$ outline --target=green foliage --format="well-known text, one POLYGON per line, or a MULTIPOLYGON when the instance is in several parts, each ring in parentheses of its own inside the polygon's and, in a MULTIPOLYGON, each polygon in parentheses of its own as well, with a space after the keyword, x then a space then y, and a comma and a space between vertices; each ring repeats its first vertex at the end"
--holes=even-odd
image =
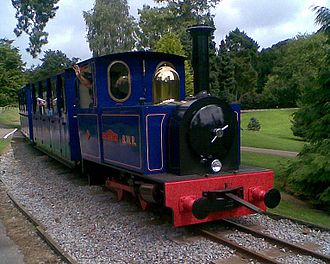
POLYGON ((261 127, 260 122, 255 117, 251 117, 247 126, 247 129, 250 130, 255 131, 259 131, 261 127))
POLYGON ((16 15, 17 23, 16 27, 14 31, 17 36, 19 36, 24 32, 29 35, 29 48, 25 49, 35 58, 41 51, 41 46, 48 43, 47 36, 48 38, 48 33, 44 31, 44 29, 49 19, 54 17, 59 6, 55 6, 59 0, 12 0, 12 4, 16 11, 16 15))
POLYGON ((17 99, 17 92, 20 87, 25 83, 25 81, 23 73, 24 65, 22 61, 21 56, 18 49, 12 46, 12 41, 4 39, 0 39, 0 106, 3 106, 16 103, 17 99))
POLYGON ((326 32, 330 33, 330 9, 326 7, 315 6, 311 9, 314 11, 315 11, 317 16, 316 15, 315 22, 320 25, 321 25, 320 31, 326 32))
POLYGON ((330 209, 330 193, 329 189, 330 183, 330 138, 316 143, 308 145, 306 145, 300 153, 299 158, 293 161, 288 167, 287 172, 288 176, 287 185, 287 189, 306 199, 312 200, 317 203, 321 204, 329 209, 330 209))
MULTIPOLYGON (((155 45, 155 50, 159 52, 161 52, 179 55, 181 56, 185 56, 185 53, 182 45, 178 35, 174 33, 166 33, 155 45)), ((191 65, 189 61, 185 61, 185 69, 186 91, 186 95, 193 95, 193 77, 191 71, 191 65)))
POLYGON ((262 49, 260 53, 258 54, 257 71, 258 75, 257 86, 256 92, 260 94, 262 93, 265 85, 267 81, 268 77, 272 72, 274 65, 278 55, 274 46, 273 47, 273 48, 262 49))
POLYGON ((255 91, 257 82, 257 73, 255 69, 257 61, 257 56, 258 44, 243 31, 241 32, 237 27, 235 30, 230 32, 226 37, 224 41, 221 42, 219 50, 219 68, 220 96, 226 98, 230 102, 238 102, 241 100, 241 96, 246 93, 255 91))
POLYGON ((299 135, 309 141, 314 142, 325 139, 329 139, 330 135, 330 71, 323 74, 320 79, 320 84, 315 87, 307 87, 304 92, 301 102, 301 107, 294 115, 293 121, 293 125, 292 129, 295 135, 299 135))
POLYGON ((256 92, 248 92, 244 94, 241 97, 240 101, 241 109, 260 109, 275 108, 276 106, 275 99, 270 97, 270 98, 265 97, 265 95, 264 94, 260 94, 256 92))
POLYGON ((58 50, 54 51, 52 50, 48 50, 44 52, 44 56, 41 60, 42 64, 36 67, 32 67, 32 68, 26 71, 27 78, 28 82, 32 83, 49 76, 55 75, 63 71, 63 70, 71 67, 78 62, 79 58, 74 58, 70 59, 62 52, 58 50))
POLYGON ((183 46, 180 40, 178 35, 174 33, 170 32, 159 38, 161 39, 155 43, 155 51, 173 54, 179 55, 181 56, 185 56, 185 53, 183 49, 183 46))
POLYGON ((20 120, 18 108, 14 107, 9 107, 9 108, 1 113, 0 114, 0 126, 2 127, 11 128, 15 128, 19 127, 20 123, 20 120))
POLYGON ((325 59, 326 53, 325 45, 326 41, 324 34, 316 34, 311 36, 307 35, 299 36, 292 40, 287 42, 283 45, 274 48, 275 54, 271 55, 275 58, 271 74, 269 74, 263 92, 266 99, 270 102, 270 106, 287 107, 295 107, 301 95, 306 87, 316 87, 319 73, 321 70, 327 67, 325 59))
POLYGON ((328 8, 317 8, 317 13, 316 22, 322 25, 321 30, 325 31, 326 43, 323 47, 326 54, 322 59, 324 66, 317 75, 318 83, 315 85, 307 85, 303 91, 304 92, 301 102, 301 107, 294 116, 294 132, 301 135, 310 142, 310 145, 306 145, 299 155, 298 159, 294 161, 289 165, 287 170, 288 180, 288 184, 287 189, 308 199, 310 199, 330 210, 330 116, 330 71, 328 67, 328 63, 330 59, 329 47, 330 43, 330 33, 329 29, 330 13, 328 8))
POLYGON ((222 40, 219 48, 218 57, 219 70, 218 71, 219 91, 218 96, 222 99, 228 102, 232 102, 235 101, 233 93, 234 93, 236 85, 235 74, 235 68, 234 64, 227 47, 225 41, 222 40))
POLYGON ((191 44, 190 37, 186 30, 191 25, 204 23, 209 24, 213 23, 213 17, 211 14, 211 8, 221 1, 219 0, 191 0, 187 1, 183 0, 155 0, 156 3, 161 4, 157 7, 152 7, 145 5, 138 12, 140 16, 139 24, 140 30, 139 35, 141 48, 148 49, 153 49, 155 44, 160 38, 160 37, 169 32, 174 32, 178 35, 188 56, 191 49, 191 44))
POLYGON ((159 40, 161 36, 169 32, 170 28, 168 24, 171 16, 168 9, 164 8, 151 7, 147 5, 143 5, 143 8, 138 10, 140 16, 139 23, 140 30, 138 34, 140 40, 139 44, 139 48, 146 49, 151 49, 155 47, 155 43, 159 40))
POLYGON ((129 14, 129 8, 126 0, 96 0, 93 10, 82 12, 88 29, 87 35, 87 39, 89 43, 90 50, 92 51, 94 56, 99 56, 117 52, 130 51, 135 48, 137 26, 134 17, 129 14))
MULTIPOLYGON (((142 9, 138 11, 140 16, 139 25, 140 30, 139 34, 140 44, 139 48, 160 50, 159 41, 169 34, 175 34, 180 41, 183 47, 183 53, 179 55, 187 56, 190 62, 191 52, 191 39, 187 29, 190 26, 203 23, 209 25, 213 25, 213 17, 210 11, 221 0, 204 0, 200 1, 194 0, 187 1, 179 0, 155 0, 155 2, 161 4, 157 7, 151 7, 145 4, 142 9)), ((218 86, 217 77, 216 55, 215 48, 211 46, 210 53, 210 60, 211 70, 210 77, 212 84, 212 93, 217 95, 219 90, 218 86)), ((189 62, 185 62, 186 82, 186 91, 187 95, 193 95, 193 85, 192 68, 189 62)), ((164 45, 169 47, 172 45, 177 46, 172 39, 172 44, 168 40, 164 45)), ((173 50, 175 51, 161 50, 167 52, 175 52, 176 48, 173 50)))

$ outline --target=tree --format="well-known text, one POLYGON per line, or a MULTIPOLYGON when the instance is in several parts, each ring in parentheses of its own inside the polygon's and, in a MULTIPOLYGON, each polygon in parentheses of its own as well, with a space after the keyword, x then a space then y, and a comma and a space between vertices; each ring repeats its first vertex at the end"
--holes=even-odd
POLYGON ((298 36, 285 44, 273 50, 276 54, 276 59, 271 74, 268 75, 264 89, 264 93, 266 96, 275 98, 276 106, 281 107, 295 107, 301 95, 306 87, 311 87, 316 86, 320 70, 326 67, 325 62, 326 51, 325 47, 326 43, 326 37, 322 34, 316 34, 312 35, 304 35, 298 36))
POLYGON ((266 49, 262 49, 258 56, 257 69, 256 68, 258 75, 257 83, 257 87, 256 92, 260 94, 263 92, 265 84, 266 84, 269 76, 272 72, 275 65, 275 62, 277 58, 278 54, 276 51, 277 50, 274 46, 266 49))
POLYGON ((314 11, 315 11, 317 16, 316 16, 315 20, 316 24, 321 25, 320 31, 325 32, 329 34, 330 28, 330 9, 326 7, 315 6, 311 9, 314 11))
POLYGON ((168 25, 168 21, 171 15, 167 9, 163 7, 159 8, 155 7, 151 8, 151 7, 147 5, 143 5, 143 8, 138 10, 139 17, 139 26, 140 30, 138 33, 140 42, 139 43, 139 48, 144 49, 150 49, 154 48, 156 43, 162 36, 170 31, 170 26, 168 25))
POLYGON ((44 56, 41 60, 42 64, 36 67, 33 66, 32 68, 27 71, 26 72, 27 78, 30 83, 36 82, 37 81, 57 74, 77 63, 79 59, 77 58, 73 58, 69 59, 64 53, 58 50, 54 51, 52 50, 48 50, 44 52, 44 56))
POLYGON ((93 52, 93 56, 99 56, 116 52, 130 51, 135 48, 137 39, 136 36, 137 26, 134 17, 129 14, 129 8, 126 0, 96 0, 94 8, 89 11, 83 13, 84 18, 88 29, 87 35, 87 39, 89 43, 90 50, 93 52))
MULTIPOLYGON (((288 178, 286 187, 295 193, 315 202, 321 205, 328 210, 330 210, 330 71, 328 66, 330 61, 330 55, 328 51, 325 61, 328 61, 320 71, 318 76, 318 85, 305 87, 302 97, 301 103, 301 107, 296 113, 294 117, 295 121, 294 126, 299 129, 304 137, 309 143, 304 146, 303 150, 299 153, 298 158, 289 164, 287 171, 288 178)), ((325 33, 327 40, 327 45, 322 48, 329 51, 330 39, 329 23, 330 19, 330 10, 323 7, 319 7, 313 10, 317 12, 316 22, 321 25, 320 31, 325 33)))
POLYGON ((169 32, 173 32, 178 34, 187 54, 190 55, 191 45, 190 37, 186 30, 189 26, 196 24, 213 24, 213 15, 211 15, 211 8, 222 0, 155 0, 155 2, 160 4, 160 7, 151 7, 145 4, 139 12, 140 18, 139 24, 140 30, 141 48, 154 48, 154 44, 160 39, 160 37, 169 32))
MULTIPOLYGON (((159 52, 161 52, 179 55, 181 56, 185 56, 185 53, 183 49, 183 46, 177 34, 173 33, 166 33, 155 45, 155 50, 159 52)), ((185 81, 186 89, 186 95, 194 95, 193 83, 192 68, 190 63, 186 59, 185 64, 185 77, 186 83, 185 81)))
POLYGON ((12 41, 5 39, 0 39, 0 106, 4 106, 6 105, 15 103, 17 100, 17 91, 25 82, 23 71, 24 69, 24 64, 22 61, 18 48, 12 46, 12 41))
POLYGON ((257 73, 255 69, 257 62, 257 51, 259 47, 256 41, 249 37, 248 37, 246 33, 237 28, 228 34, 223 42, 221 42, 219 51, 220 65, 219 69, 220 91, 230 102, 240 102, 241 96, 246 93, 255 91, 257 80, 257 73))
POLYGON ((16 15, 17 23, 16 27, 14 31, 18 37, 24 32, 29 35, 29 48, 25 49, 35 58, 41 51, 41 47, 48 43, 48 33, 44 31, 44 29, 48 21, 55 16, 58 6, 56 6, 59 0, 12 0, 12 4, 16 11, 16 15))
POLYGON ((228 49, 224 40, 222 40, 219 47, 218 56, 218 62, 219 68, 218 73, 219 91, 218 96, 228 102, 232 102, 236 100, 235 99, 233 95, 236 86, 235 75, 235 67, 232 59, 228 51, 228 49))

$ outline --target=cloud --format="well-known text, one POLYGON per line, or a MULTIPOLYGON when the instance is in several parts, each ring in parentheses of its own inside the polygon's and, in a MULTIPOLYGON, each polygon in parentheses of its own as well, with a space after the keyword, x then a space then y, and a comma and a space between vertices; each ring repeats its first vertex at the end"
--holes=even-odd
POLYGON ((215 10, 215 23, 218 30, 216 33, 216 42, 218 42, 226 36, 231 31, 237 27, 241 30, 244 30, 248 35, 258 42, 261 47, 268 47, 278 42, 295 36, 300 33, 311 33, 316 31, 314 23, 314 15, 310 8, 311 5, 316 5, 325 6, 328 1, 324 0, 278 0, 274 1, 266 0, 224 0, 218 4, 215 10))
MULTIPOLYGON (((214 10, 216 29, 216 42, 219 43, 229 32, 237 27, 241 30, 243 30, 263 47, 268 47, 282 40, 293 37, 299 33, 312 32, 317 30, 314 21, 315 14, 310 9, 310 5, 329 6, 329 0, 222 0, 214 10)), ((93 8, 94 0, 60 0, 58 4, 59 8, 54 19, 49 21, 45 29, 49 34, 49 43, 43 47, 43 51, 50 49, 55 50, 60 50, 65 53, 69 57, 78 57, 85 60, 91 56, 86 38, 86 26, 82 14, 83 11, 87 11, 93 8)), ((13 32, 16 24, 15 11, 9 0, 2 3, 0 11, 0 38, 16 39, 14 45, 20 48, 22 54, 23 60, 28 62, 28 65, 41 63, 38 59, 33 59, 25 50, 28 46, 28 37, 23 33, 21 37, 17 38, 13 32)), ((131 14, 137 17, 137 9, 142 8, 143 4, 155 6, 154 0, 135 1, 137 0, 128 0, 131 14)), ((38 56, 43 58, 43 53, 38 56)))
POLYGON ((245 26, 247 29, 273 26, 278 24, 283 23, 291 19, 295 15, 295 11, 301 8, 301 0, 279 0, 275 1, 263 0, 256 1, 252 0, 228 0, 220 3, 217 8, 216 17, 227 23, 233 24, 238 23, 245 26), (224 7, 222 10, 222 3, 224 7))
POLYGON ((60 50, 66 54, 70 57, 78 57, 82 59, 86 59, 91 56, 86 38, 86 27, 85 22, 83 18, 83 11, 89 11, 93 6, 94 1, 92 0, 77 1, 67 0, 61 0, 59 3, 60 8, 58 10, 54 19, 50 20, 45 29, 49 33, 49 43, 42 49, 45 50, 49 49, 56 50, 60 50))

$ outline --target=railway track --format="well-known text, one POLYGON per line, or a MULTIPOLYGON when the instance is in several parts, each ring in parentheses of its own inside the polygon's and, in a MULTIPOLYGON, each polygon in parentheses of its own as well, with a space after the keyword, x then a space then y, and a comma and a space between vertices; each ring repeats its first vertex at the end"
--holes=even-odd
POLYGON ((77 264, 79 263, 62 250, 58 243, 46 232, 46 228, 28 212, 24 206, 19 202, 7 191, 7 195, 16 207, 35 227, 39 235, 53 250, 65 263, 72 264, 77 264))
MULTIPOLYGON (((261 263, 284 263, 276 259, 279 257, 283 257, 289 254, 297 254, 309 256, 323 261, 326 263, 330 263, 330 257, 309 249, 277 238, 263 233, 255 228, 248 227, 229 220, 222 220, 223 226, 228 227, 224 232, 220 231, 212 231, 202 228, 193 231, 204 237, 213 241, 224 245, 236 251, 236 255, 242 255, 248 257, 249 260, 253 259, 261 263), (233 232, 234 229, 253 235, 254 237, 263 239, 274 246, 271 250, 268 249, 263 252, 251 249, 239 243, 238 243, 227 237, 228 234, 233 232)), ((53 249, 62 259, 66 263, 73 264, 77 264, 77 262, 64 252, 58 244, 47 234, 46 230, 41 223, 34 218, 8 191, 7 193, 8 196, 19 210, 28 218, 28 220, 34 224, 39 234, 53 249)), ((220 260, 212 263, 215 264, 226 263, 230 263, 225 260, 220 260)))
POLYGON ((280 261, 279 262, 278 258, 283 258, 293 254, 297 255, 297 254, 301 255, 308 256, 324 261, 326 263, 330 263, 330 256, 325 255, 301 245, 293 244, 288 241, 283 240, 269 235, 262 232, 255 227, 253 228, 228 220, 222 220, 223 224, 231 229, 235 229, 240 231, 251 235, 256 238, 262 239, 272 245, 272 249, 266 249, 262 252, 259 250, 254 250, 249 247, 235 241, 227 236, 228 234, 228 230, 214 231, 202 228, 197 230, 199 234, 215 242, 223 244, 235 250, 239 253, 262 263, 284 263, 280 261))

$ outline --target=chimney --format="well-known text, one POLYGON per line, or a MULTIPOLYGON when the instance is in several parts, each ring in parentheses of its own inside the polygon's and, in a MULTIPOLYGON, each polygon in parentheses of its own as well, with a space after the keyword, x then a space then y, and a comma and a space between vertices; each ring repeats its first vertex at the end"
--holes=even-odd
POLYGON ((195 95, 202 91, 210 92, 209 83, 209 43, 208 38, 215 28, 207 25, 196 25, 191 27, 187 30, 191 35, 193 40, 192 51, 192 65, 194 72, 194 93, 195 95))

